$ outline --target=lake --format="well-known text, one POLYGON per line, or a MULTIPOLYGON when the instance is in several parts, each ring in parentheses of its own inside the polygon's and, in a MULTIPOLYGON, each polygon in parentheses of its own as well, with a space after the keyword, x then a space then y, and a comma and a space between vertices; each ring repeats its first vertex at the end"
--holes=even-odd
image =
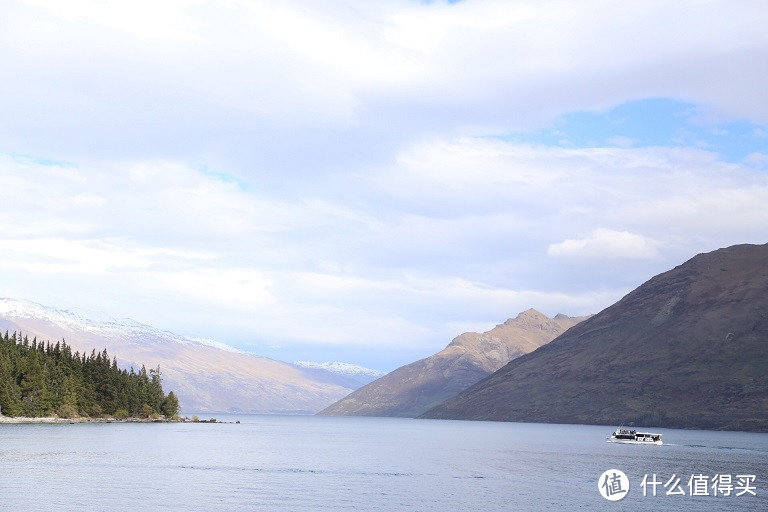
POLYGON ((560 425, 346 417, 218 415, 216 419, 241 423, 75 424, 0 425, 0 511, 120 511, 124 510, 233 511, 306 511, 329 510, 379 511, 646 510, 768 510, 768 434, 655 429, 664 435, 665 446, 618 445, 604 441, 615 426, 560 425), (624 471, 630 483, 621 501, 609 501, 600 494, 597 480, 609 468, 624 471), (713 496, 714 475, 730 475, 732 491, 728 497, 724 486, 713 496), (650 495, 654 486, 646 484, 646 497, 640 482, 655 475, 657 496, 650 495), (755 476, 739 485, 738 475, 755 476), (672 491, 684 491, 684 495, 666 495, 672 491), (709 496, 690 495, 708 490, 709 496))

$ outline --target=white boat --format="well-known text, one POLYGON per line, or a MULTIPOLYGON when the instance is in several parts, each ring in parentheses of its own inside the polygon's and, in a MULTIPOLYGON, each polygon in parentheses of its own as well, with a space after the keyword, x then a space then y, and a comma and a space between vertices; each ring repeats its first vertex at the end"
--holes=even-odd
POLYGON ((662 445, 662 434, 645 432, 640 432, 633 429, 627 429, 619 427, 613 432, 607 440, 610 442, 630 444, 643 444, 662 445))

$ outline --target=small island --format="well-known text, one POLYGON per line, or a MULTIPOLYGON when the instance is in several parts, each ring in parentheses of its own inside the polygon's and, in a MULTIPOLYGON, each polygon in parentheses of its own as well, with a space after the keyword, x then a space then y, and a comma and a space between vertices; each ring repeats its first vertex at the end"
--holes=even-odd
POLYGON ((159 421, 183 421, 179 416, 179 400, 172 390, 166 395, 162 389, 160 367, 147 371, 144 365, 137 373, 132 367, 128 370, 119 368, 116 359, 111 360, 106 350, 97 353, 95 349, 88 355, 75 352, 63 340, 54 344, 32 340, 15 332, 11 335, 7 332, 0 339, 0 422, 8 423, 31 422, 49 423, 64 422, 159 421))

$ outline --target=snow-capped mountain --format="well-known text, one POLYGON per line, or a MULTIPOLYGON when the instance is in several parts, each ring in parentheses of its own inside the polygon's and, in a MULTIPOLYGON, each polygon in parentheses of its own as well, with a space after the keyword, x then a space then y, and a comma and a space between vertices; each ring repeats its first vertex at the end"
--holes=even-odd
POLYGON ((357 382, 323 371, 298 366, 245 352, 215 340, 182 336, 131 320, 57 309, 22 300, 0 298, 0 331, 22 332, 30 338, 53 342, 65 339, 75 352, 86 353, 107 349, 110 357, 114 356, 122 368, 153 368, 161 366, 165 391, 173 390, 179 397, 183 411, 277 413, 314 413, 359 387, 357 382))
POLYGON ((336 374, 353 379, 365 384, 384 376, 387 372, 373 369, 349 363, 334 361, 328 362, 294 361, 293 364, 300 367, 327 371, 336 374))
POLYGON ((113 318, 99 312, 88 312, 87 317, 82 313, 74 311, 57 309, 29 301, 5 298, 0 298, 0 318, 13 319, 32 319, 75 332, 84 332, 117 340, 128 338, 156 343, 164 341, 185 344, 196 344, 209 346, 230 352, 250 355, 254 355, 217 341, 204 338, 192 338, 175 334, 168 331, 163 331, 127 318, 113 318), (100 315, 100 319, 93 318, 100 315))

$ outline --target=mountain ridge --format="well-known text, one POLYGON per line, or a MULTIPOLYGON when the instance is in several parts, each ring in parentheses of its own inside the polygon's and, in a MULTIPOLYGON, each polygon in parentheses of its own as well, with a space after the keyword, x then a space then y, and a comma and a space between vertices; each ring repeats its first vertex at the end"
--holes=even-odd
POLYGON ((194 338, 175 334, 169 331, 158 329, 129 318, 106 317, 100 320, 87 317, 80 313, 66 309, 59 309, 22 299, 0 298, 0 318, 34 318, 48 322, 53 325, 117 338, 131 336, 150 337, 159 341, 165 339, 178 343, 198 344, 218 348, 226 351, 259 357, 263 357, 251 352, 244 351, 218 341, 205 338, 194 338))
POLYGON ((456 337, 441 351, 428 357, 401 367, 357 390, 319 413, 325 415, 350 415, 415 417, 449 397, 453 396, 502 366, 512 359, 535 349, 582 320, 584 316, 573 318, 562 315, 552 319, 532 308, 484 333, 464 333, 456 337))
POLYGON ((743 244, 697 255, 686 262, 647 281, 614 304, 535 351, 514 360, 496 372, 421 415, 426 418, 604 424, 633 423, 640 425, 692 428, 768 431, 768 245, 743 244))
POLYGON ((304 368, 316 370, 321 370, 349 378, 363 385, 371 382, 387 374, 387 372, 373 369, 350 363, 335 361, 318 362, 297 360, 290 364, 304 368))
POLYGON ((0 329, 23 332, 43 340, 65 340, 75 350, 85 353, 106 348, 111 356, 116 356, 121 367, 162 367, 164 387, 176 391, 183 410, 201 412, 314 413, 346 395, 360 385, 322 370, 310 370, 237 349, 213 340, 181 336, 128 319, 90 320, 78 313, 45 306, 29 301, 5 298, 0 300, 0 329))

